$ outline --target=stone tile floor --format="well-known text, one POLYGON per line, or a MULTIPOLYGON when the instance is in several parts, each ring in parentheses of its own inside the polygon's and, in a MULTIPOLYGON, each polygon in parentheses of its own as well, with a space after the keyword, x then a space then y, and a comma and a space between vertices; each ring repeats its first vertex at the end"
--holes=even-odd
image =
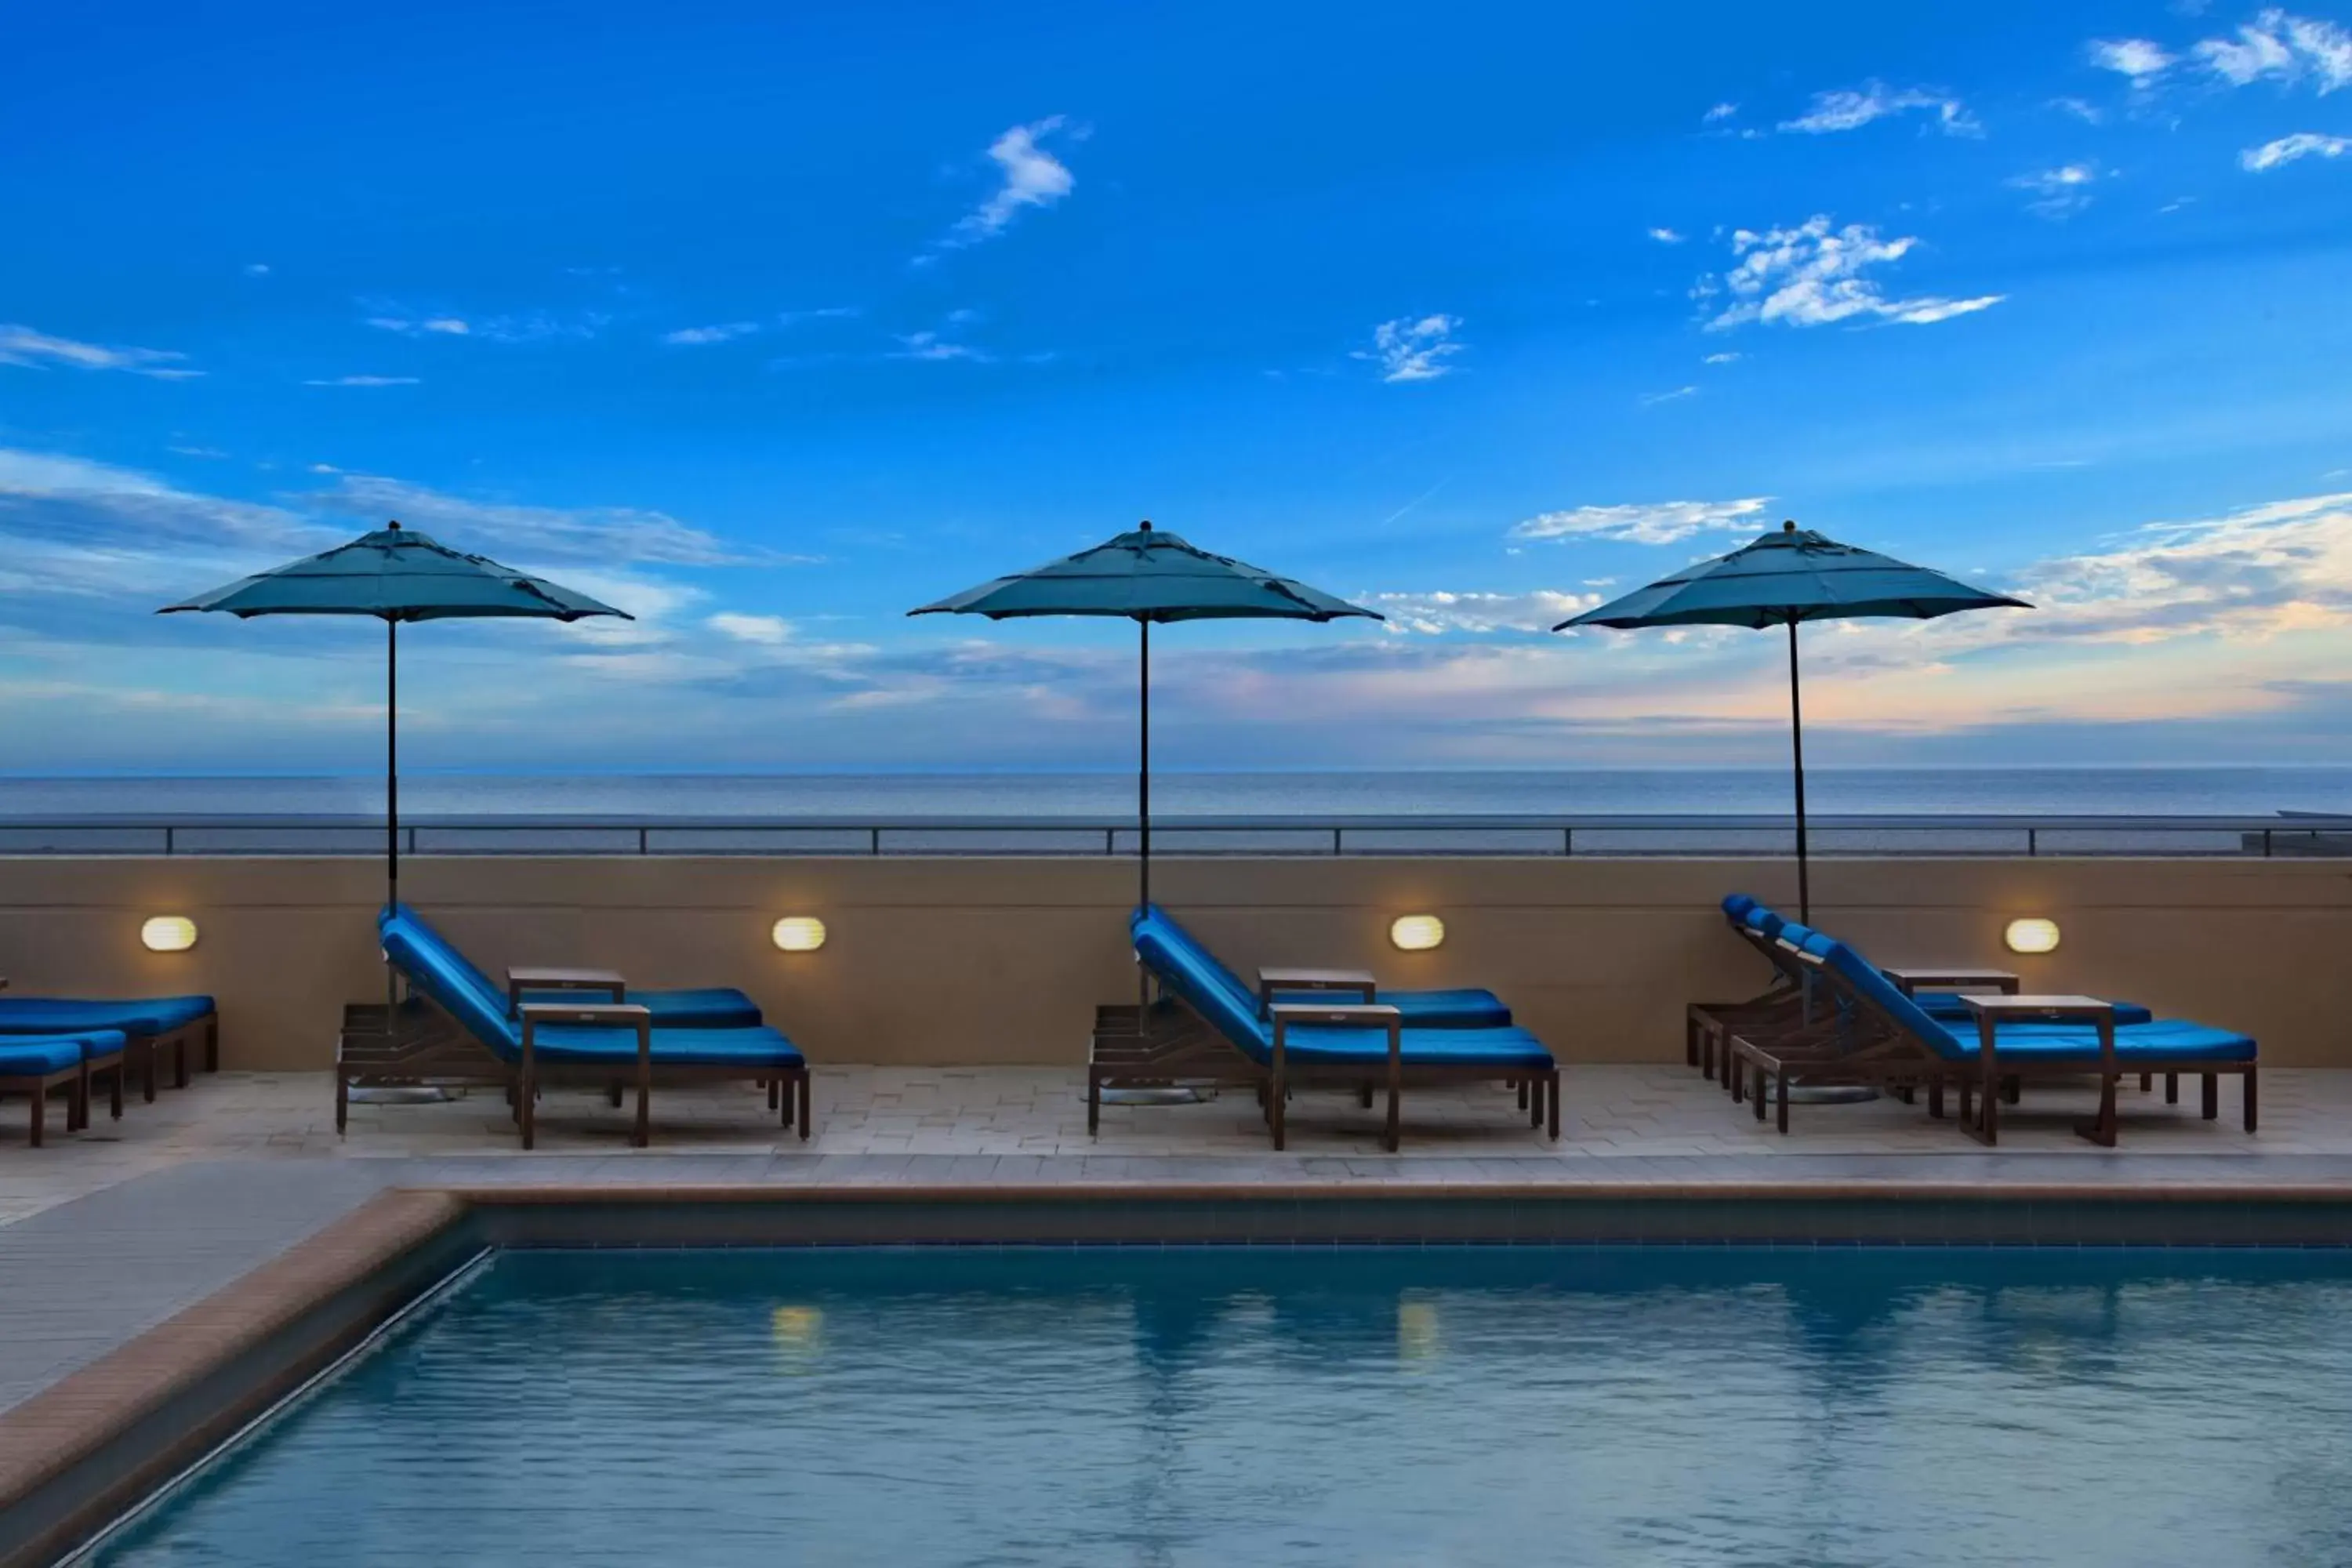
MULTIPOLYGON (((1265 1158, 1270 1147, 1250 1095, 1236 1090, 1205 1105, 1107 1108, 1099 1138, 1087 1136, 1082 1075, 1069 1068, 832 1068, 816 1076, 814 1135, 807 1144, 778 1127, 754 1090, 734 1087, 656 1092, 653 1150, 628 1149, 629 1111, 610 1110, 596 1094, 564 1090, 541 1102, 539 1145, 546 1155, 1031 1156, 1048 1163, 1069 1157, 1265 1158)), ((1538 1179, 1611 1156, 1916 1156, 1967 1161, 1987 1157, 1951 1123, 1891 1099, 1860 1106, 1792 1107, 1791 1134, 1784 1138, 1682 1066, 1586 1066, 1567 1071, 1559 1142, 1529 1130, 1506 1093, 1488 1088, 1408 1092, 1402 1155, 1380 1152, 1378 1115, 1333 1092, 1301 1095, 1290 1112, 1290 1155, 1339 1158, 1367 1172, 1440 1159, 1509 1164, 1515 1179, 1538 1179)), ((447 1104, 354 1106, 349 1135, 337 1138, 327 1075, 226 1073, 127 1107, 120 1123, 100 1116, 92 1129, 33 1151, 25 1145, 20 1101, 0 1106, 0 1226, 153 1172, 221 1160, 357 1161, 409 1157, 524 1158, 499 1095, 480 1089, 447 1104)), ((2237 1086, 2224 1080, 2220 1121, 2200 1120, 2195 1082, 2183 1082, 2180 1105, 2126 1087, 2122 1149, 2130 1155, 2190 1155, 2260 1162, 2294 1155, 2352 1154, 2352 1071, 2273 1069, 2263 1074, 2263 1132, 2252 1139, 2240 1131, 2237 1086)), ((2093 1107, 2091 1089, 2037 1088, 2021 1106, 2004 1109, 2002 1152, 2037 1155, 2103 1153, 2070 1132, 2071 1121, 2093 1107)))

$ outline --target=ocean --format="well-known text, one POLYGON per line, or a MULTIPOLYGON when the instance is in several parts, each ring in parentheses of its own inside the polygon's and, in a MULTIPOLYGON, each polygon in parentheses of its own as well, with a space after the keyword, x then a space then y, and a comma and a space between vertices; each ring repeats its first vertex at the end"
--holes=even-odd
MULTIPOLYGON (((1134 776, 1122 773, 904 773, 540 775, 424 773, 401 779, 403 817, 551 816, 627 821, 647 817, 833 818, 854 823, 938 816, 1121 818, 1135 809, 1134 776)), ((1154 816, 1439 816, 1786 814, 1791 785, 1784 769, 1651 769, 1167 773, 1153 777, 1154 816)), ((1808 773, 1809 808, 1818 816, 2263 816, 2280 811, 2352 812, 2352 766, 1820 768, 1808 773)), ((215 816, 368 816, 384 809, 382 778, 119 775, 100 777, 0 777, 0 819, 37 820, 107 816, 179 819, 215 816)))

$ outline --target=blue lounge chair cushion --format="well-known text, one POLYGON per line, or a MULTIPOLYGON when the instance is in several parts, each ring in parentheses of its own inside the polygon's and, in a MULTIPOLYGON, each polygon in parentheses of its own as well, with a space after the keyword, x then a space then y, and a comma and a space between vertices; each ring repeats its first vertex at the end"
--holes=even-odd
MULTIPOLYGON (((625 1002, 647 1007, 656 1027, 754 1027, 764 1022, 760 1007, 745 994, 730 987, 686 990, 626 992, 625 1002)), ((509 1012, 505 987, 494 982, 409 906, 394 905, 385 916, 404 921, 421 947, 435 950, 443 964, 479 991, 498 997, 500 1009, 509 1012)), ((524 1002, 566 1003, 604 998, 599 994, 570 992, 526 992, 524 1002)))
MULTIPOLYGON (((1551 1053, 1533 1036, 1516 1026, 1480 1028, 1402 1028, 1400 1037, 1400 1059, 1405 1066, 1490 1067, 1501 1070, 1530 1069, 1549 1072, 1556 1065, 1551 1053)), ((1295 1026, 1286 1031, 1284 1046, 1286 1061, 1302 1065, 1332 1066, 1362 1064, 1369 1069, 1383 1069, 1388 1058, 1387 1032, 1384 1028, 1342 1026, 1295 1026)))
MULTIPOLYGON (((394 909, 380 917, 379 929, 385 956, 410 982, 501 1058, 513 1063, 520 1060, 520 1025, 507 1010, 507 998, 475 968, 404 910, 394 909)), ((741 1065, 748 1068, 799 1066, 803 1058, 786 1037, 769 1027, 653 1029, 650 1050, 656 1065, 741 1065)), ((534 1053, 552 1064, 635 1062, 637 1044, 634 1029, 568 1025, 549 1026, 534 1035, 534 1053)))
MULTIPOLYGON (((1978 1060, 1981 1050, 1974 1028, 1957 1030, 1929 1015, 1869 963, 1841 942, 1816 934, 1806 944, 1806 951, 1822 958, 1853 992, 1866 998, 1943 1059, 1958 1062, 1978 1060)), ((2256 1044, 2251 1037, 2184 1021, 2158 1020, 2116 1026, 2116 1058, 2137 1068, 2189 1060, 2251 1061, 2256 1058, 2256 1044)), ((2077 1022, 2037 1022, 2005 1025, 1997 1032, 1997 1052, 2045 1064, 2079 1058, 2095 1065, 2100 1055, 2096 1027, 2077 1022)))
MULTIPOLYGON (((656 1065, 740 1067, 747 1070, 803 1067, 805 1058, 785 1037, 771 1027, 756 1026, 730 1028, 652 1028, 649 1051, 656 1065)), ((533 1057, 551 1065, 612 1065, 626 1069, 637 1060, 636 1034, 633 1028, 566 1025, 540 1026, 533 1034, 533 1057)))
MULTIPOLYGON (((1480 989, 1375 992, 1375 1002, 1398 1007, 1407 1025, 1426 1027, 1489 1027, 1511 1024, 1510 1009, 1490 991, 1480 989)), ((1255 991, 1227 969, 1215 955, 1157 905, 1139 910, 1131 921, 1131 927, 1148 919, 1156 924, 1171 951, 1181 950, 1190 964, 1213 980, 1220 990, 1242 998, 1254 1013, 1260 1007, 1255 991)), ((1355 999, 1325 993, 1276 994, 1276 1001, 1315 1004, 1355 999)))
MULTIPOLYGON (((763 1023, 760 1006, 743 992, 730 987, 664 991, 627 991, 625 1001, 647 1007, 655 1027, 728 1029, 755 1027, 763 1023)), ((601 993, 526 991, 522 995, 525 1003, 575 1003, 605 999, 601 993)))
POLYGON ((168 1034, 215 1013, 215 998, 205 994, 164 997, 109 1000, 0 996, 0 1035, 62 1035, 95 1030, 112 1030, 138 1037, 168 1034))
MULTIPOLYGON (((1963 995, 1958 993, 1917 992, 1913 997, 1928 1016, 1947 1023, 1962 1022, 1973 1029, 1975 1016, 1967 1005, 1963 995)), ((2118 1026, 2152 1022, 2152 1011, 2142 1005, 2118 1001, 2111 1004, 2115 1010, 2115 1021, 2118 1026)))
MULTIPOLYGON (((1155 908, 1137 910, 1129 927, 1138 956, 1164 984, 1244 1053, 1263 1065, 1271 1061, 1272 1025, 1259 1013, 1257 997, 1155 908)), ((1458 1028, 1408 1027, 1401 1036, 1401 1055, 1406 1065, 1501 1065, 1550 1068, 1553 1058, 1533 1037, 1516 1027, 1458 1028)), ((1300 1062, 1370 1060, 1365 1053, 1376 1047, 1378 1060, 1386 1062, 1386 1030, 1312 1025, 1292 1032, 1286 1038, 1286 1052, 1297 1051, 1300 1062)))
POLYGON ((37 1037, 23 1037, 0 1040, 0 1079, 43 1077, 78 1068, 87 1059, 94 1060, 121 1053, 127 1042, 121 1032, 100 1030, 37 1037))
MULTIPOLYGON (((1408 1027, 1478 1029, 1510 1026, 1512 1012, 1493 993, 1481 989, 1421 991, 1376 991, 1372 999, 1378 1004, 1396 1006, 1408 1027)), ((1275 994, 1275 1002, 1310 1005, 1356 1001, 1355 994, 1327 992, 1275 994)))
POLYGON ((1748 913, 1760 906, 1760 900, 1744 893, 1734 893, 1725 897, 1720 904, 1727 918, 1736 923, 1742 921, 1748 913))

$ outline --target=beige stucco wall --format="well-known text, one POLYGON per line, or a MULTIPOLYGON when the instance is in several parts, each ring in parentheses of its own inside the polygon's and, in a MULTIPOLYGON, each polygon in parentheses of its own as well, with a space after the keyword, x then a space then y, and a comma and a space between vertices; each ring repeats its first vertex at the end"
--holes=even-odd
MULTIPOLYGON (((1134 994, 1123 925, 1133 887, 1131 862, 1041 859, 451 858, 409 861, 403 891, 494 974, 514 962, 610 965, 641 985, 740 984, 819 1062, 1074 1063, 1082 1059, 1093 1005, 1134 994), (780 954, 767 942, 772 920, 788 912, 822 916, 832 938, 818 954, 780 954)), ((1757 963, 1723 928, 1715 901, 1732 888, 1786 897, 1790 868, 1759 861, 1402 858, 1171 860, 1156 862, 1156 892, 1244 975, 1261 963, 1365 965, 1396 986, 1489 985, 1568 1060, 1675 1058, 1685 1000, 1748 994, 1760 984, 1757 963), (1433 953, 1396 953, 1384 938, 1391 916, 1426 910, 1444 916, 1450 939, 1433 953)), ((2253 1032, 2273 1064, 2352 1066, 2352 871, 2322 860, 2049 860, 1829 861, 1816 867, 1817 923, 1859 942, 1878 961, 2008 963, 2037 988, 2090 991, 2253 1032), (2065 931, 2057 955, 2013 960, 2000 947, 2001 924, 2013 914, 2052 915, 2065 931)), ((362 859, 0 859, 0 967, 16 994, 125 994, 204 990, 220 998, 225 1066, 264 1068, 324 1066, 343 1003, 383 994, 371 920, 381 895, 381 865, 362 859), (193 915, 204 934, 191 953, 151 955, 136 941, 141 920, 156 912, 193 915)))

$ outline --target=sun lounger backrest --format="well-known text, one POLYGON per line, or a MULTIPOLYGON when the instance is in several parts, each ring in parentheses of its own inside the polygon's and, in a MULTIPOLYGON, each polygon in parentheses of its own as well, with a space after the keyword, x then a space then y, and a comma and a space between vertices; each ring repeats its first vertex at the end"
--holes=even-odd
POLYGON ((1776 936, 1788 922, 1775 911, 1759 905, 1749 910, 1743 919, 1748 929, 1767 937, 1776 936))
POLYGON ((1975 1053, 1940 1023, 1929 1016, 1875 966, 1849 945, 1817 932, 1803 944, 1806 952, 1821 958, 1832 976, 1832 986, 1852 999, 1947 1059, 1966 1059, 1975 1053))
POLYGON ((501 990, 453 943, 449 942, 410 906, 401 904, 394 907, 394 916, 406 923, 415 940, 437 952, 442 962, 466 980, 468 984, 483 993, 499 994, 501 990))
POLYGON ((1160 910, 1139 910, 1130 923, 1135 953, 1156 978, 1239 1048, 1261 1058, 1271 1054, 1270 1026, 1258 1015, 1255 999, 1241 988, 1238 982, 1160 910))
POLYGON ((508 1015, 504 997, 489 987, 472 965, 449 963, 446 945, 398 912, 388 912, 380 921, 380 934, 385 957, 417 990, 439 1005, 478 1039, 502 1057, 519 1057, 520 1050, 520 1028, 508 1015))
POLYGON ((1741 922, 1750 911, 1759 906, 1759 901, 1752 896, 1743 893, 1733 893, 1723 899, 1721 906, 1727 919, 1735 922, 1741 922))

